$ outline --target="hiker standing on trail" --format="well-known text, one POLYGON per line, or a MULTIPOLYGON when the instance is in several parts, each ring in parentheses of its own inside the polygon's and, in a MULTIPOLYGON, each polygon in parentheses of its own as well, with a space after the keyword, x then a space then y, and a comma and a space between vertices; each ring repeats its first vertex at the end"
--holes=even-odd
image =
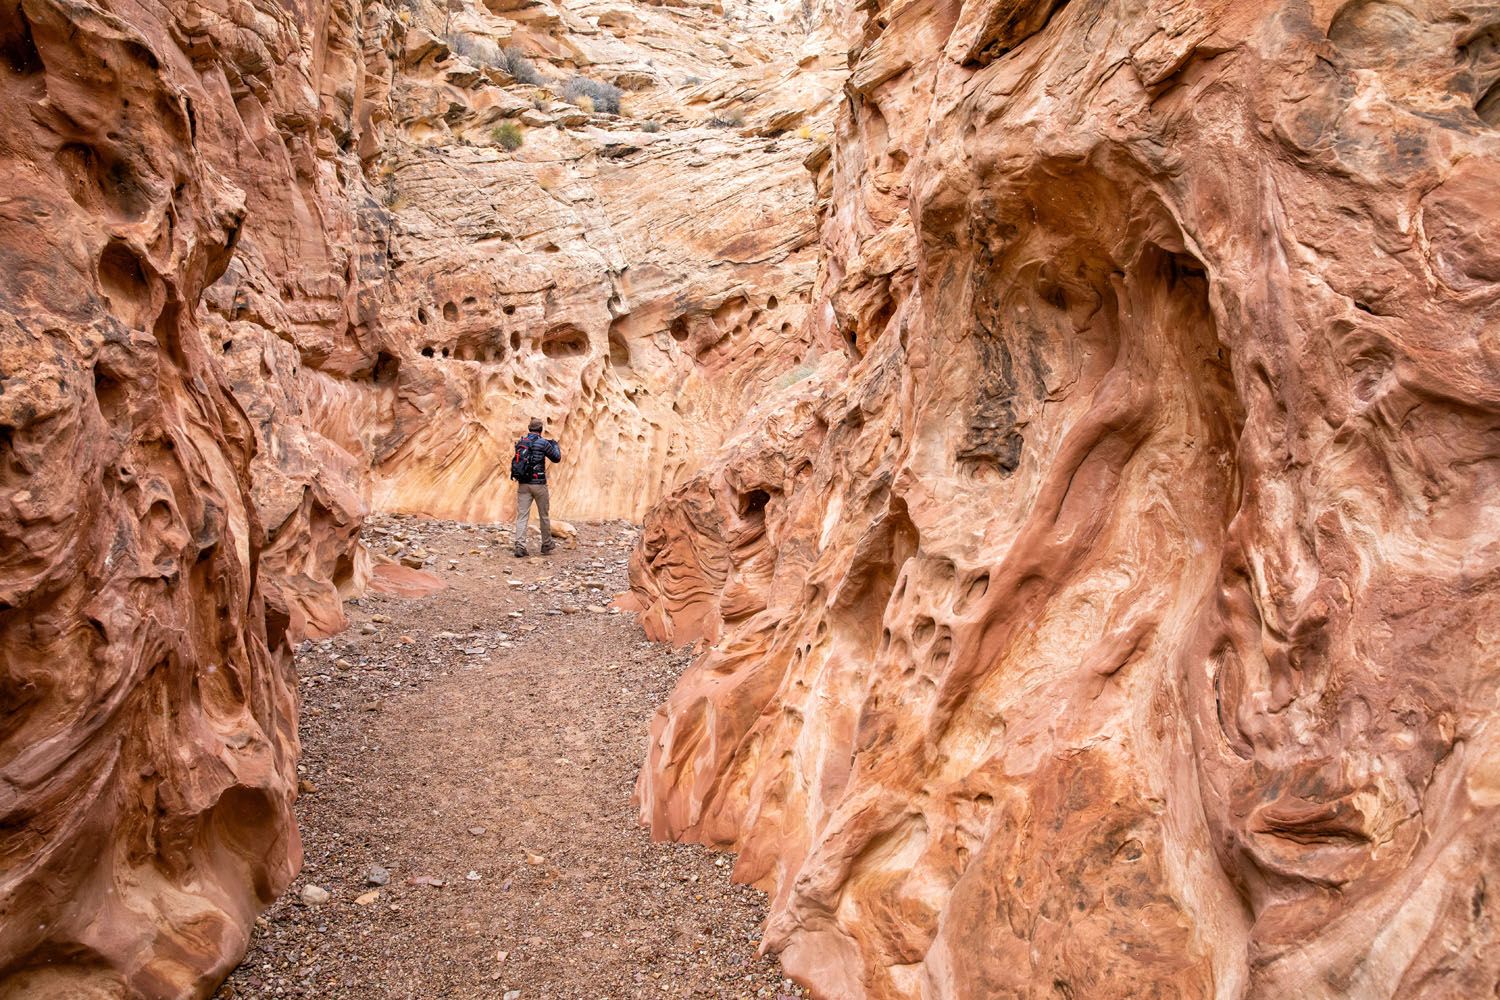
POLYGON ((541 537, 541 555, 548 555, 554 550, 555 544, 550 533, 549 496, 546 480, 546 461, 559 462, 563 459, 558 441, 544 438, 541 434, 544 427, 543 420, 532 418, 529 424, 529 433, 517 441, 511 467, 511 477, 518 485, 516 516, 513 533, 514 555, 518 558, 527 557, 526 539, 531 504, 535 501, 539 514, 541 537))

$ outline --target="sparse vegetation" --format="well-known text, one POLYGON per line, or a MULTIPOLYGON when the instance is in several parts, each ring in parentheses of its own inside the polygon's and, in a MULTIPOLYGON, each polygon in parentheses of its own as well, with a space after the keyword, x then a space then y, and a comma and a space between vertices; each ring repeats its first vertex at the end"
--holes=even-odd
POLYGON ((524 142, 524 130, 515 122, 504 122, 491 131, 491 136, 495 143, 508 151, 514 151, 520 148, 524 142))
POLYGON ((726 128, 740 128, 745 125, 746 119, 742 110, 733 109, 716 114, 708 119, 706 123, 709 127, 726 128))
POLYGON ((575 75, 567 80, 562 93, 563 99, 581 107, 586 99, 590 104, 589 110, 615 115, 620 113, 622 91, 612 84, 579 75, 575 75))
POLYGON ((465 34, 460 32, 451 32, 443 36, 451 52, 480 66, 502 69, 520 83, 535 86, 545 85, 548 80, 525 53, 513 46, 502 48, 489 39, 465 34))
POLYGON ((544 83, 544 76, 527 56, 516 47, 511 46, 504 49, 502 53, 504 67, 511 76, 521 83, 531 85, 540 85, 544 83))
POLYGON ((701 77, 694 75, 686 77, 683 84, 686 86, 697 86, 703 83, 703 81, 701 77))
POLYGON ((659 123, 653 120, 649 120, 644 122, 640 123, 640 130, 647 133, 654 133, 659 132, 661 127, 659 123))
POLYGON ((451 32, 444 37, 451 52, 479 66, 504 67, 504 57, 499 47, 490 40, 457 32, 451 32))

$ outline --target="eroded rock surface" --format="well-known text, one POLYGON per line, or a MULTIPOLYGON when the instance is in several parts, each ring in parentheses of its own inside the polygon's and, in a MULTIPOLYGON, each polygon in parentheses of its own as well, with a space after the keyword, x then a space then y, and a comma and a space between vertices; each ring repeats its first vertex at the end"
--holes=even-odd
POLYGON ((1475 997, 1495 992, 1496 721, 1500 274, 1494 250, 1500 15, 1490 3, 969 2, 871 3, 823 187, 828 313, 814 336, 845 351, 760 411, 719 460, 651 513, 632 577, 650 631, 709 644, 659 715, 638 795, 655 832, 739 849, 738 874, 775 894, 766 944, 826 997, 1475 997))
MULTIPOLYGON (((345 627, 341 600, 366 585, 373 562, 357 539, 372 507, 496 520, 506 511, 505 461, 527 415, 546 416, 572 459, 555 490, 554 514, 597 518, 637 513, 700 462, 757 395, 800 363, 815 269, 814 191, 803 168, 846 74, 839 46, 774 5, 559 3, 195 3, 0 0, 0 423, 5 491, 0 500, 0 996, 202 996, 239 958, 252 917, 288 884, 301 858, 292 816, 297 740, 290 644, 345 627), (573 74, 626 91, 621 115, 559 100, 573 74), (540 86, 519 81, 502 45, 526 54, 540 86), (502 125, 525 134, 520 149, 504 147, 502 125)), ((428 586, 432 577, 409 565, 396 584, 428 586)))
POLYGON ((226 267, 246 213, 244 194, 203 154, 215 121, 195 50, 166 42, 181 25, 157 7, 127 20, 88 4, 25 0, 0 5, 0 424, 4 428, 0 522, 0 993, 8 997, 177 996, 208 990, 242 953, 251 919, 293 876, 301 855, 291 811, 297 742, 286 608, 269 576, 265 531, 249 485, 256 431, 231 392, 201 325, 198 298, 226 267))
MULTIPOLYGON (((544 417, 569 456, 553 488, 554 510, 575 517, 639 516, 669 487, 696 470, 753 401, 807 352, 804 319, 816 274, 815 193, 801 162, 821 141, 846 69, 832 33, 794 24, 758 5, 555 4, 367 7, 341 47, 350 50, 320 103, 333 170, 309 168, 307 210, 279 177, 260 182, 268 231, 247 230, 233 267, 209 294, 239 395, 268 411, 263 424, 283 467, 308 451, 325 467, 346 456, 329 481, 353 483, 371 508, 485 522, 506 519, 514 506, 506 476, 513 443, 533 415, 544 417), (574 77, 620 87, 620 115, 560 100, 574 77), (275 408, 278 389, 283 384, 290 408, 275 408)), ((284 469, 257 476, 257 484, 308 478, 284 469)))

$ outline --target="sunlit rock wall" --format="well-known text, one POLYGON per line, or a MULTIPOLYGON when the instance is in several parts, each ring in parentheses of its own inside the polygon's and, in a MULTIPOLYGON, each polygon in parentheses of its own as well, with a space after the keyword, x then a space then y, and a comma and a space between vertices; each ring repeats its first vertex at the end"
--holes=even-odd
MULTIPOLYGON (((418 1, 393 9, 371 4, 357 19, 332 21, 317 115, 306 116, 317 146, 282 172, 246 179, 251 201, 272 224, 247 231, 234 265, 209 293, 237 393, 273 443, 256 488, 278 510, 311 480, 326 523, 341 532, 358 523, 359 506, 479 521, 508 520, 515 501, 507 470, 514 441, 536 415, 564 445, 565 464, 553 474, 553 510, 566 518, 639 517, 669 487, 694 472, 751 404, 801 363, 808 347, 805 318, 818 268, 814 189, 802 161, 821 144, 847 68, 838 34, 756 2, 669 7, 589 2, 443 6, 418 1), (620 86, 618 115, 560 99, 572 77, 620 86), (532 82, 512 77, 502 53, 524 54, 532 82), (522 143, 512 150, 500 142, 506 129, 522 143)), ((290 566, 308 621, 323 630, 340 624, 336 596, 359 588, 363 557, 321 577, 312 566, 290 566)))
POLYGON ((739 849, 736 874, 774 893, 766 944, 821 997, 1479 997, 1500 984, 1491 882, 1499 872, 1496 684, 1500 669, 1500 205, 1492 185, 1500 162, 1500 11, 1488 3, 970 2, 870 3, 843 114, 822 176, 827 293, 809 335, 844 351, 761 409, 714 463, 655 508, 633 562, 634 594, 653 633, 705 645, 657 719, 638 794, 654 833, 739 849))
POLYGON ((412 151, 398 160, 396 182, 410 205, 402 209, 401 262, 384 321, 401 366, 390 382, 389 422, 371 442, 376 506, 478 521, 502 520, 514 506, 508 468, 514 442, 535 414, 564 445, 565 463, 552 474, 554 509, 579 518, 638 517, 669 487, 696 470, 742 413, 805 355, 804 320, 816 272, 813 190, 800 159, 774 141, 695 129, 690 135, 634 133, 601 147, 598 139, 537 133, 516 156, 485 150, 412 151))

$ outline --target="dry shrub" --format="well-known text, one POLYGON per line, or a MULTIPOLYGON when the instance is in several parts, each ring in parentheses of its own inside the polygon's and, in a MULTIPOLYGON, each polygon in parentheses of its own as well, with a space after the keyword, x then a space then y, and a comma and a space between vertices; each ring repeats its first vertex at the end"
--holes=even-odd
POLYGON ((504 122, 491 131, 491 136, 495 143, 508 151, 515 151, 523 145, 524 139, 524 130, 515 122, 504 122))

